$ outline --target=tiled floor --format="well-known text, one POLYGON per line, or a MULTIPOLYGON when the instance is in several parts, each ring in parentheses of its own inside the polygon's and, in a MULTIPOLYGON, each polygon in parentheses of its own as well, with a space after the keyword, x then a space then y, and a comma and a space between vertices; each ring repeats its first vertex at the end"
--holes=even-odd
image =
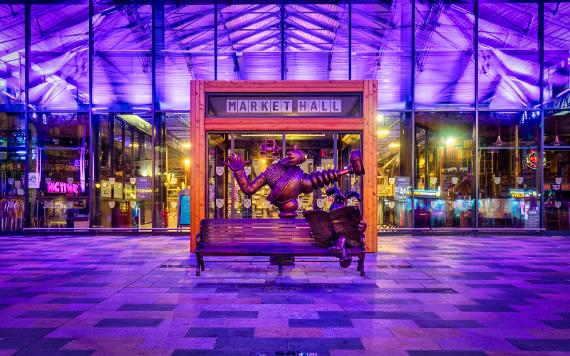
POLYGON ((296 351, 320 355, 507 355, 525 353, 539 355, 570 354, 570 238, 552 237, 386 237, 381 239, 381 253, 367 255, 366 277, 359 277, 354 266, 343 271, 336 262, 297 262, 295 267, 286 267, 283 277, 277 277, 276 267, 261 262, 206 259, 206 271, 199 277, 194 276, 194 259, 187 260, 187 239, 176 237, 122 237, 104 236, 82 237, 26 237, 0 237, 0 354, 50 355, 54 354, 143 355, 294 355, 296 351))

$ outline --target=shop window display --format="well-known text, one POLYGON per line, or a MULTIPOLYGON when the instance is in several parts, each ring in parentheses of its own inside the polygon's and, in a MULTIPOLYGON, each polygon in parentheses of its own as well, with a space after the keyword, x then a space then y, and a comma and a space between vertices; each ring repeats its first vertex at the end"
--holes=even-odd
POLYGON ((474 161, 474 134, 473 127, 475 118, 473 113, 447 112, 420 112, 416 114, 415 140, 416 138, 414 208, 415 227, 419 228, 438 227, 453 227, 468 228, 474 226, 475 178, 473 173, 474 161))
POLYGON ((96 206, 93 227, 138 228, 147 228, 152 227, 152 154, 151 125, 141 116, 134 114, 110 114, 98 116, 99 130, 98 155, 98 174, 95 185, 96 206))
POLYGON ((378 222, 379 228, 399 228, 412 227, 412 207, 411 186, 412 182, 411 155, 412 140, 411 125, 411 115, 407 113, 379 113, 377 117, 377 143, 378 195, 379 213, 378 222))
POLYGON ((28 186, 30 217, 30 227, 39 228, 89 228, 88 217, 89 208, 88 153, 89 126, 87 114, 73 113, 32 113, 30 119, 30 133, 28 186))
POLYGON ((0 231, 15 231, 20 230, 23 226, 24 221, 25 171, 25 150, 4 150, 0 149, 0 231))
POLYGON ((156 171, 161 173, 157 177, 155 203, 158 210, 155 214, 155 227, 168 228, 189 228, 189 182, 192 171, 192 161, 189 154, 191 146, 190 137, 190 118, 188 113, 162 113, 164 130, 157 130, 164 138, 155 145, 155 161, 156 171))
POLYGON ((539 135, 538 126, 540 119, 538 112, 530 111, 513 112, 483 112, 479 114, 479 227, 486 228, 518 228, 535 229, 540 227, 538 187, 536 178, 539 165, 538 139, 539 135))
POLYGON ((544 227, 548 230, 558 230, 566 231, 570 230, 570 218, 569 214, 570 206, 570 113, 567 111, 546 111, 544 122, 545 131, 544 140, 544 227))
POLYGON ((23 113, 14 113, 0 112, 0 149, 8 147, 20 147, 25 146, 25 118, 23 113))

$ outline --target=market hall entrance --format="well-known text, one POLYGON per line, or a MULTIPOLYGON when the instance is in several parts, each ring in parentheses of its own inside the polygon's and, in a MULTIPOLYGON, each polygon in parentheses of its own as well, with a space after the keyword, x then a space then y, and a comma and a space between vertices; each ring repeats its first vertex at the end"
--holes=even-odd
MULTIPOLYGON (((307 159, 301 166, 304 172, 309 173, 326 169, 342 169, 350 165, 349 156, 353 150, 361 150, 366 174, 362 176, 342 176, 335 186, 344 194, 354 190, 362 196, 361 207, 364 219, 369 225, 366 235, 366 249, 370 252, 376 251, 377 194, 376 173, 376 124, 377 86, 375 81, 191 81, 191 151, 190 156, 192 173, 190 182, 191 210, 191 250, 195 250, 195 234, 199 231, 200 221, 206 218, 277 218, 279 210, 267 201, 269 187, 264 187, 253 195, 247 195, 240 190, 229 169, 223 164, 231 153, 238 153, 251 162, 246 168, 246 173, 253 179, 295 146, 306 154, 307 159)), ((327 209, 333 201, 326 196, 326 187, 299 197, 299 211, 327 209)))

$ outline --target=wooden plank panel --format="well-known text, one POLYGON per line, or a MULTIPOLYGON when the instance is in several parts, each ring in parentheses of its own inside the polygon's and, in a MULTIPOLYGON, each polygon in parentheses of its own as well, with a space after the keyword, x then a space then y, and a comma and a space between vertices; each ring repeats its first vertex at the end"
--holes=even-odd
POLYGON ((205 129, 208 131, 255 131, 259 130, 264 131, 341 131, 362 131, 364 127, 363 119, 359 118, 347 119, 321 118, 317 119, 313 118, 250 118, 242 118, 238 119, 224 118, 209 118, 205 120, 205 129))
POLYGON ((224 92, 228 93, 233 92, 239 93, 254 92, 311 92, 315 93, 324 92, 362 92, 364 87, 364 81, 350 81, 346 80, 330 81, 311 80, 307 81, 298 80, 288 81, 282 81, 205 81, 205 92, 224 92))
POLYGON ((191 154, 190 158, 191 162, 190 180, 191 202, 191 251, 194 252, 196 247, 196 234, 199 232, 200 222, 205 216, 205 202, 206 157, 206 141, 204 125, 205 108, 204 81, 191 81, 191 154))
POLYGON ((364 219, 368 225, 366 233, 366 252, 377 252, 377 231, 376 233, 378 210, 377 173, 376 123, 377 107, 377 81, 370 80, 366 82, 364 94, 364 111, 365 115, 363 137, 363 157, 366 174, 363 177, 364 192, 363 197, 363 211, 364 219))

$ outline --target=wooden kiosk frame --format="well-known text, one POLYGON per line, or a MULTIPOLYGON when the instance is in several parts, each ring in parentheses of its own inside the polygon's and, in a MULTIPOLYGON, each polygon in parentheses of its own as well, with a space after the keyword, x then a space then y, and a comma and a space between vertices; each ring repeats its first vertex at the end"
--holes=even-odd
POLYGON ((351 131, 361 131, 364 165, 366 173, 363 177, 363 216, 369 227, 366 232, 366 252, 377 252, 377 218, 378 214, 377 189, 376 135, 377 95, 377 82, 373 80, 305 81, 215 81, 193 80, 191 84, 191 143, 190 156, 192 170, 190 180, 191 210, 191 253, 196 251, 196 235, 200 229, 200 221, 206 217, 207 138, 208 132, 215 131, 351 131), (362 93, 362 117, 354 118, 302 118, 289 116, 265 118, 207 118, 206 97, 208 93, 246 94, 251 93, 325 93, 329 94, 362 93))

